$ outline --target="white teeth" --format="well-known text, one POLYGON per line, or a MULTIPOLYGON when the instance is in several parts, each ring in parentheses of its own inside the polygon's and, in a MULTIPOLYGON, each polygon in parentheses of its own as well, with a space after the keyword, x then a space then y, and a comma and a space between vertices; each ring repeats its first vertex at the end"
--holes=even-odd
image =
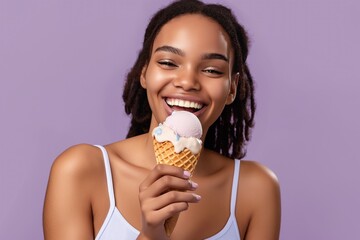
POLYGON ((180 99, 166 99, 167 104, 171 106, 175 106, 188 108, 201 109, 203 105, 199 103, 189 101, 180 99))

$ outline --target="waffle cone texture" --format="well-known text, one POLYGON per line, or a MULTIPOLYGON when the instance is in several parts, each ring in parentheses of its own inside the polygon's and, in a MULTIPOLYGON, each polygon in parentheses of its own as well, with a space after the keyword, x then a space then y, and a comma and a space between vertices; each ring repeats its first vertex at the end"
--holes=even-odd
MULTIPOLYGON (((156 160, 158 164, 165 164, 180 167, 189 172, 193 175, 198 160, 200 155, 200 152, 194 155, 191 151, 185 148, 184 150, 179 153, 175 153, 173 144, 169 141, 159 142, 154 138, 153 143, 156 160)), ((177 214, 172 217, 166 220, 164 225, 167 236, 170 236, 174 229, 179 216, 179 214, 177 214)))
POLYGON ((184 150, 179 153, 175 153, 173 144, 169 141, 161 142, 156 141, 156 139, 153 139, 154 150, 157 163, 160 164, 166 164, 183 168, 184 170, 189 171, 192 175, 195 169, 198 160, 200 155, 200 153, 199 153, 195 155, 189 150, 185 148, 184 150))

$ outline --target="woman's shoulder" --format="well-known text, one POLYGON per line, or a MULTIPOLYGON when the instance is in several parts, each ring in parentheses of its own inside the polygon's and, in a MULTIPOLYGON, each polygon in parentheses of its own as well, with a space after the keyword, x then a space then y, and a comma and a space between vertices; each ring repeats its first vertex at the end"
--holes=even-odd
POLYGON ((94 175, 99 169, 103 169, 99 166, 103 166, 103 161, 99 161, 102 159, 102 154, 99 148, 93 145, 85 144, 79 144, 70 147, 61 153, 55 160, 51 168, 51 174, 61 175, 65 175, 68 177, 76 179, 83 179, 94 175))
POLYGON ((269 187, 271 186, 276 187, 277 184, 278 186, 278 179, 276 175, 271 169, 264 165, 256 161, 245 160, 241 160, 241 172, 240 176, 242 181, 253 186, 254 185, 258 185, 258 187, 269 187))
POLYGON ((101 196, 107 196, 103 186, 106 184, 103 161, 101 161, 102 155, 100 149, 94 146, 86 144, 80 144, 67 149, 56 158, 51 168, 46 194, 44 206, 44 227, 46 236, 51 236, 56 232, 60 238, 65 239, 68 234, 76 234, 80 238, 87 239, 91 238, 94 229, 88 224, 91 220, 93 206, 104 198, 101 196), (75 229, 73 226, 77 226, 75 229))
POLYGON ((275 199, 279 197, 280 188, 278 179, 275 173, 270 169, 266 166, 260 163, 255 161, 241 160, 241 165, 239 181, 239 188, 241 192, 246 192, 242 195, 248 196, 248 201, 255 203, 262 204, 262 199, 268 199, 270 198, 275 199))
POLYGON ((280 187, 278 179, 274 172, 264 165, 258 162, 254 161, 241 160, 241 166, 239 180, 238 195, 237 202, 240 203, 236 214, 246 227, 251 222, 255 225, 266 225, 271 226, 275 224, 273 229, 278 229, 277 225, 279 222, 281 209, 280 204, 280 187))
POLYGON ((267 167, 260 163, 255 161, 242 161, 241 164, 237 202, 239 205, 236 210, 236 215, 240 222, 244 227, 243 229, 248 237, 256 239, 278 239, 281 215, 281 206, 280 187, 278 179, 274 172, 267 167))

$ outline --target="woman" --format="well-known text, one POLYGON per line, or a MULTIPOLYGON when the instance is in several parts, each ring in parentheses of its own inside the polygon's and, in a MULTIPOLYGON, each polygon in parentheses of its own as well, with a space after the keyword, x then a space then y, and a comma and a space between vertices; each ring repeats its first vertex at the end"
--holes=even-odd
POLYGON ((245 144, 249 140, 255 109, 253 82, 246 61, 248 53, 248 39, 245 31, 226 6, 207 4, 195 0, 175 2, 157 12, 151 20, 146 30, 142 49, 137 60, 128 75, 123 95, 126 113, 131 114, 132 120, 127 139, 104 146, 78 145, 67 150, 56 159, 51 171, 44 208, 44 234, 47 239, 169 239, 164 230, 164 220, 181 213, 170 239, 278 239, 280 226, 280 192, 276 177, 269 169, 255 162, 240 160, 245 154, 245 144), (204 146, 195 172, 190 181, 188 172, 176 167, 156 164, 152 142, 152 130, 175 110, 185 110, 193 112, 202 123, 204 146), (190 108, 185 103, 193 103, 197 107, 190 108))

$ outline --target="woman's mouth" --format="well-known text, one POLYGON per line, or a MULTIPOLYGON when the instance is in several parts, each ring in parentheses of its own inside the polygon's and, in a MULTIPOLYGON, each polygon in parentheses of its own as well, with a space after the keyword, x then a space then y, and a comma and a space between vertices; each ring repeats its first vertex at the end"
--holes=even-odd
POLYGON ((203 108, 204 105, 201 103, 187 100, 172 98, 168 98, 165 100, 168 106, 170 107, 174 110, 180 110, 192 112, 196 112, 203 108))

